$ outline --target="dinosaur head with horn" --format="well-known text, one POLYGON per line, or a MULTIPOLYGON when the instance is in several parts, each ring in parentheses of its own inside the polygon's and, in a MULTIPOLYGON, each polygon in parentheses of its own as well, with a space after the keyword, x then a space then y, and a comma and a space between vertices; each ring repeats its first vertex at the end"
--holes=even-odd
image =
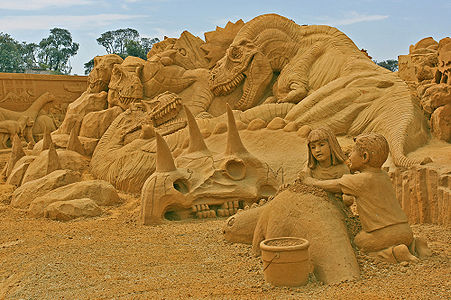
POLYGON ((189 147, 174 160, 168 146, 162 137, 157 134, 157 146, 156 171, 144 183, 141 196, 141 222, 146 225, 152 225, 161 223, 165 217, 169 219, 180 219, 192 217, 203 218, 229 215, 235 213, 238 209, 274 194, 277 187, 277 181, 267 164, 261 161, 248 152, 240 138, 232 111, 228 106, 228 123, 227 144, 224 153, 214 153, 208 149, 196 122, 189 109, 185 107, 189 129, 190 139, 189 147))

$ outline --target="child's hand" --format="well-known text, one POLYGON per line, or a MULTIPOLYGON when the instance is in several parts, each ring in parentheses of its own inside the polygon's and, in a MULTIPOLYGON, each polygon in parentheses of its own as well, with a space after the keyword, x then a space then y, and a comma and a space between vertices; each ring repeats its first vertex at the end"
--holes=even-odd
POLYGON ((349 207, 350 206, 352 205, 355 199, 355 197, 351 195, 347 194, 343 194, 342 196, 342 200, 345 205, 349 207))

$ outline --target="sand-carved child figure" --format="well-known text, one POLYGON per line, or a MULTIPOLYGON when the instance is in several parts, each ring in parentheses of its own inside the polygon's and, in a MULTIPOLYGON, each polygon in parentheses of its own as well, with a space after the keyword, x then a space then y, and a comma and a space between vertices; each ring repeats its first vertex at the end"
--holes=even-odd
POLYGON ((343 152, 335 136, 331 130, 325 127, 320 127, 322 128, 315 129, 310 132, 307 138, 308 144, 308 158, 307 165, 301 173, 299 177, 310 177, 321 180, 332 179, 337 179, 341 177, 345 174, 349 174, 349 170, 345 162, 347 158, 343 152))
POLYGON ((389 176, 381 167, 388 157, 389 147, 385 138, 381 134, 371 133, 355 137, 355 144, 349 158, 350 171, 355 174, 348 174, 338 179, 320 181, 310 177, 304 178, 304 183, 316 186, 330 192, 349 194, 356 198, 357 209, 363 229, 356 236, 354 240, 355 245, 363 251, 379 257, 391 262, 399 262, 403 261, 414 262, 419 260, 410 253, 408 246, 415 247, 419 256, 426 256, 430 251, 422 239, 415 240, 405 214, 397 201, 389 176))

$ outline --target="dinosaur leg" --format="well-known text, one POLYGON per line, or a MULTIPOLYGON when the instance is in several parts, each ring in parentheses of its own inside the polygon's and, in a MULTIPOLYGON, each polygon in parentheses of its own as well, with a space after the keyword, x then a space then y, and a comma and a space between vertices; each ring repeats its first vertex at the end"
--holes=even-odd
POLYGON ((308 95, 308 79, 311 67, 315 62, 324 52, 323 42, 318 42, 309 48, 309 50, 304 52, 300 51, 292 58, 290 62, 282 71, 276 83, 277 87, 274 91, 278 98, 277 103, 283 103, 287 102, 292 103, 297 103, 303 99, 308 95))

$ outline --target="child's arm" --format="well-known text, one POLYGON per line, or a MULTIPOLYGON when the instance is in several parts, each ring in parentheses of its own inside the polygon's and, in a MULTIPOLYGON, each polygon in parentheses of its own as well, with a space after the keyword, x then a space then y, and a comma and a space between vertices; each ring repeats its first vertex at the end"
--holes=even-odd
POLYGON ((311 185, 318 187, 330 192, 337 193, 342 193, 342 190, 338 180, 335 179, 331 180, 321 180, 315 179, 311 177, 306 177, 303 181, 304 184, 311 185))

